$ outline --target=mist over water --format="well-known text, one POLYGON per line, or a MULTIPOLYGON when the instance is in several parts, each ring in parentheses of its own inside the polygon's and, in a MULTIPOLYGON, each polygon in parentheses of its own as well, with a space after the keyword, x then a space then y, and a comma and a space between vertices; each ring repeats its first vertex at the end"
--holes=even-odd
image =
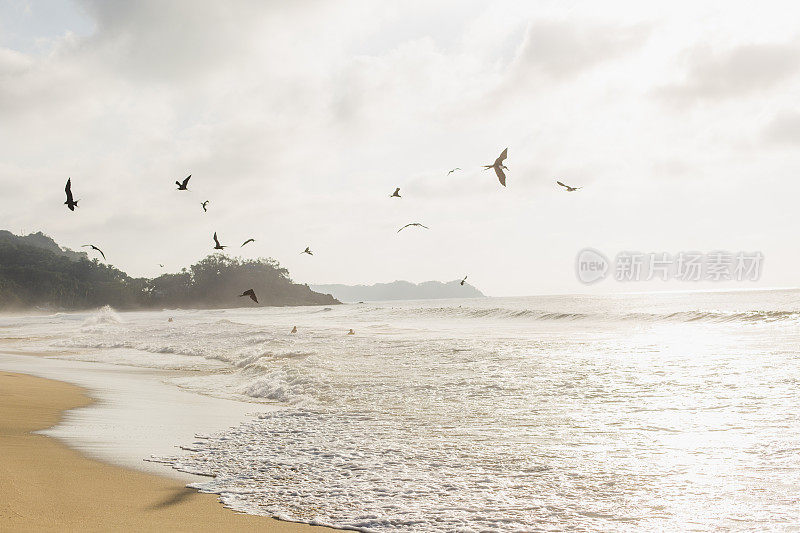
POLYGON ((645 530, 784 529, 800 523, 800 291, 755 291, 751 292, 638 295, 595 297, 567 296, 376 303, 325 307, 119 313, 107 308, 90 313, 0 318, 3 345, 50 351, 63 357, 187 371, 169 379, 177 386, 210 395, 281 406, 220 434, 200 437, 170 460, 177 469, 217 476, 196 486, 218 494, 233 509, 296 520, 379 531, 592 530, 645 530))

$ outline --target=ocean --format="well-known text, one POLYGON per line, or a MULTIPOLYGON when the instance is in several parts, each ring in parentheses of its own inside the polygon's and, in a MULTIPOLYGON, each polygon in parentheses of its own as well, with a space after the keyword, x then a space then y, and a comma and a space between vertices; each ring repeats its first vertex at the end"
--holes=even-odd
POLYGON ((243 512, 368 531, 619 531, 800 530, 800 290, 775 290, 384 302, 318 307, 120 312, 107 308, 81 313, 0 317, 0 349, 48 353, 54 358, 169 370, 163 379, 184 391, 252 404, 253 415, 223 431, 176 443, 175 453, 153 457, 181 471, 205 476, 191 486, 218 494, 227 506, 243 512))

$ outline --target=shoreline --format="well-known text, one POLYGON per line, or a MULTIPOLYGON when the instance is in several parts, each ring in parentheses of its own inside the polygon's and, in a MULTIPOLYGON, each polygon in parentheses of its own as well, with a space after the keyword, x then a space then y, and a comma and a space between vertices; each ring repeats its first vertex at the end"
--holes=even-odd
POLYGON ((273 407, 263 404, 254 404, 204 395, 172 385, 167 380, 183 372, 67 359, 31 352, 22 355, 0 350, 0 370, 64 382, 80 387, 96 401, 87 406, 66 411, 58 424, 38 433, 57 439, 91 459, 188 483, 202 481, 202 477, 175 469, 171 465, 150 459, 179 455, 179 447, 192 444, 198 434, 213 434, 250 419, 254 413, 273 407))
POLYGON ((204 494, 185 486, 182 482, 167 477, 93 460, 55 438, 38 433, 58 425, 69 410, 87 407, 95 402, 85 389, 69 383, 3 370, 0 374, 0 493, 5 495, 0 501, 0 528, 17 531, 78 530, 126 531, 135 530, 234 531, 315 532, 336 531, 328 528, 239 513, 224 507, 216 494, 204 494))

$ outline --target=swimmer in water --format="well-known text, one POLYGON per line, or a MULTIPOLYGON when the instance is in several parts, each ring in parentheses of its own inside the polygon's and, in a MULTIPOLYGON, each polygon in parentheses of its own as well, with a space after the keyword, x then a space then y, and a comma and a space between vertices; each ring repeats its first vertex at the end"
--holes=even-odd
POLYGON ((292 334, 297 333, 297 328, 295 325, 291 331, 292 334))
POLYGON ((347 335, 355 335, 355 333, 353 329, 352 328, 348 331, 347 335))

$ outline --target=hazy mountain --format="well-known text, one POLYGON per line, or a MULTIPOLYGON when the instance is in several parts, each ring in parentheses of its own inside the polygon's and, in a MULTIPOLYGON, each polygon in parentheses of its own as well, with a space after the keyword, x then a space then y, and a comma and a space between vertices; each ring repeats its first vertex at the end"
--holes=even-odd
POLYGON ((247 306, 326 305, 341 303, 330 295, 312 291, 307 285, 294 283, 290 278, 288 271, 272 259, 242 260, 219 254, 211 255, 178 273, 165 274, 153 279, 130 277, 124 272, 94 259, 90 261, 85 254, 61 248, 50 238, 40 233, 20 237, 0 229, 0 309, 42 308, 59 310, 83 309, 107 305, 120 309, 149 308, 217 308, 247 306), (251 287, 259 297, 259 304, 237 296, 251 287))
POLYGON ((379 283, 372 285, 315 284, 309 286, 316 291, 330 294, 341 301, 352 302, 365 301, 388 300, 423 299, 466 298, 484 297, 478 289, 467 283, 460 285, 460 280, 456 280, 445 283, 437 281, 429 281, 417 284, 406 281, 399 280, 389 283, 379 283))

